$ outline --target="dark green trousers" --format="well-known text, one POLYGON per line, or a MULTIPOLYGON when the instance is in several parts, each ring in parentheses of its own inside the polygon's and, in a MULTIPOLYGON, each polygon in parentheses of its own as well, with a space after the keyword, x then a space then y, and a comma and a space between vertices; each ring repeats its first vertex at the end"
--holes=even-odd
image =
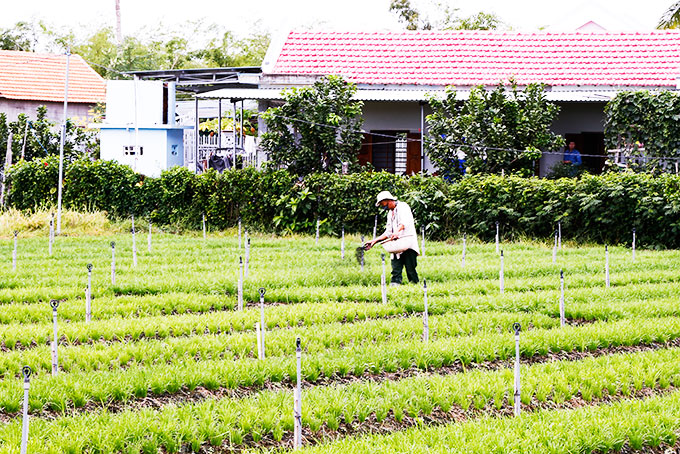
POLYGON ((417 264, 417 253, 412 249, 408 249, 400 254, 400 258, 391 258, 391 265, 392 269, 391 278, 391 283, 400 284, 402 283, 402 271, 405 266, 408 280, 412 283, 418 283, 419 281, 418 275, 416 270, 417 264))

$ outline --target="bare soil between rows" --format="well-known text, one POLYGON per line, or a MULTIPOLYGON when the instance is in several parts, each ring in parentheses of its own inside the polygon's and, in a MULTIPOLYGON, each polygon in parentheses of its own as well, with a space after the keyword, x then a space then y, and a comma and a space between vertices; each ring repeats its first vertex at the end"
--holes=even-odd
MULTIPOLYGON (((147 408, 160 409, 166 406, 200 402, 210 399, 221 399, 225 398, 238 399, 246 398, 262 391, 290 391, 293 387, 293 383, 286 379, 281 382, 266 381, 262 386, 245 386, 234 388, 222 388, 211 390, 200 386, 190 390, 185 387, 174 393, 167 392, 159 395, 150 395, 140 398, 132 397, 126 401, 110 400, 106 402, 97 402, 91 401, 80 407, 70 406, 63 411, 59 410, 45 409, 31 412, 31 416, 51 420, 63 417, 104 410, 111 413, 118 413, 128 410, 134 411, 147 408)), ((321 376, 315 382, 303 382, 303 389, 322 386, 341 385, 367 381, 377 382, 394 381, 427 374, 435 374, 444 375, 460 373, 470 370, 494 371, 514 367, 514 358, 489 361, 465 365, 459 362, 446 366, 422 369, 413 367, 392 372, 367 372, 359 376, 353 375, 341 376, 337 374, 330 377, 321 376)), ((549 353, 545 355, 536 355, 530 358, 523 358, 522 364, 536 364, 559 361, 576 361, 588 358, 617 354, 633 353, 680 347, 680 337, 665 343, 649 343, 630 346, 612 346, 584 352, 577 351, 549 353)), ((19 417, 19 413, 0 412, 0 423, 7 423, 19 417)))

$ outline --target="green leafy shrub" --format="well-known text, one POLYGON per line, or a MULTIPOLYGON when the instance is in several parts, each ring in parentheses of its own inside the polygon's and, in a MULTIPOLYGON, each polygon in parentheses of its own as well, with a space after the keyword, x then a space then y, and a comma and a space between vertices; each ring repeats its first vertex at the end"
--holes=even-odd
POLYGON ((21 160, 9 168, 7 176, 11 189, 8 196, 8 205, 21 210, 33 210, 57 204, 58 165, 58 156, 51 155, 47 157, 30 161, 21 160))
POLYGON ((143 176, 135 173, 129 166, 121 165, 114 161, 96 160, 98 161, 78 160, 70 164, 65 174, 64 191, 65 204, 74 209, 90 211, 106 211, 116 216, 127 216, 138 211, 140 198, 141 186, 143 182, 143 176))
MULTIPOLYGON (((366 172, 347 175, 320 173, 298 178, 283 170, 249 168, 218 173, 212 170, 198 176, 183 168, 175 168, 162 173, 159 178, 144 178, 125 166, 112 162, 73 161, 65 170, 64 206, 68 208, 105 211, 115 218, 135 214, 148 217, 158 224, 172 225, 181 228, 201 228, 201 214, 205 212, 210 228, 223 229, 235 226, 240 216, 248 228, 266 231, 314 233, 317 219, 322 220, 321 233, 339 235, 343 225, 347 233, 371 234, 377 214, 379 234, 383 228, 386 215, 375 207, 375 197, 381 190, 388 190, 411 206, 418 228, 426 226, 428 238, 443 239, 467 233, 489 241, 495 234, 495 221, 500 223, 502 237, 507 240, 519 237, 550 238, 560 220, 565 238, 614 244, 630 243, 632 227, 637 229, 639 244, 657 247, 680 247, 680 177, 668 174, 655 177, 648 174, 612 173, 600 176, 584 175, 580 178, 543 179, 493 175, 468 175, 452 184, 437 176, 399 176, 385 172, 366 172)), ((16 163, 9 171, 9 206, 22 210, 53 206, 56 202, 57 161, 54 156, 42 160, 16 163)))

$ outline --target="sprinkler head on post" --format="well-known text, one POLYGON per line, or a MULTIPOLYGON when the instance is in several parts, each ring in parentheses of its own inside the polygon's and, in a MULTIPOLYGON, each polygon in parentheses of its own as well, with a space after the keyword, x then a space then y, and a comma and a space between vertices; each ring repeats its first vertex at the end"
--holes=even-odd
POLYGON ((54 299, 52 300, 50 300, 50 306, 56 311, 59 305, 59 301, 54 299))
POLYGON ((563 279, 563 270, 560 270, 560 278, 563 279))
POLYGON ((521 327, 520 323, 516 322, 514 322, 512 327, 514 331, 515 335, 519 335, 520 331, 521 331, 521 327))
POLYGON ((423 285, 424 289, 427 289, 427 286, 425 278, 423 281, 423 285))
POLYGON ((88 262, 87 267, 88 272, 91 272, 93 268, 93 266, 90 262, 89 264, 88 262))
POLYGON ((263 298, 266 292, 265 288, 264 287, 260 287, 262 288, 259 288, 259 293, 262 298, 263 298))
POLYGON ((17 237, 19 232, 16 230, 12 233, 14 233, 14 238, 15 238, 17 237))
POLYGON ((115 243, 116 245, 115 241, 111 241, 110 245, 112 249, 115 249, 115 243))
POLYGON ((298 336, 298 338, 296 338, 296 351, 297 353, 301 352, 301 340, 298 336))
POLYGON ((22 374, 24 378, 24 382, 27 383, 29 382, 29 379, 32 373, 32 370, 30 366, 26 365, 22 367, 22 374))

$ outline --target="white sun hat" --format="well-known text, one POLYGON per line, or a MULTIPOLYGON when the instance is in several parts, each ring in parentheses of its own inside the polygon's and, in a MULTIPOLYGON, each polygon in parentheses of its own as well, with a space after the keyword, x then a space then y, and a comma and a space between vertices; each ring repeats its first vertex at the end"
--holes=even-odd
POLYGON ((398 200, 388 191, 381 191, 377 196, 377 200, 375 206, 377 207, 379 206, 381 201, 386 200, 398 200))

